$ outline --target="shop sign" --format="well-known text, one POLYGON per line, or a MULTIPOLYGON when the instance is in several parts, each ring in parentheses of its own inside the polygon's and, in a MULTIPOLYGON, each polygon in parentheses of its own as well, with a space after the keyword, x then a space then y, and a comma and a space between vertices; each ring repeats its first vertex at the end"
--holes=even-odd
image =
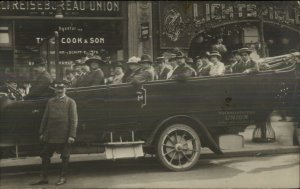
POLYGON ((232 125, 249 124, 253 124, 255 119, 254 118, 256 114, 256 112, 254 111, 219 111, 218 114, 219 114, 218 119, 218 124, 221 125, 232 125))
POLYGON ((161 48, 171 48, 176 47, 185 48, 189 48, 190 42, 196 33, 223 24, 248 20, 256 20, 262 18, 266 21, 271 21, 278 24, 288 25, 299 30, 300 30, 300 9, 292 6, 293 1, 285 2, 281 2, 267 4, 267 2, 226 2, 207 2, 200 2, 192 1, 188 2, 170 1, 165 2, 161 1, 159 5, 160 35, 160 40, 161 48))
MULTIPOLYGON (((106 39, 106 37, 102 35, 104 34, 91 32, 92 33, 87 33, 87 28, 83 28, 78 26, 64 26, 60 25, 59 27, 58 25, 59 41, 59 47, 60 51, 59 52, 61 58, 69 58, 78 56, 82 56, 88 52, 89 51, 95 49, 100 50, 101 46, 105 45, 106 39)), ((39 46, 43 43, 45 39, 48 39, 44 36, 35 36, 35 43, 38 47, 39 46)), ((97 52, 95 51, 95 53, 99 53, 97 52)))
POLYGON ((115 21, 115 23, 102 22, 92 21, 82 21, 65 21, 49 24, 43 21, 28 21, 24 22, 18 21, 16 24, 16 46, 18 51, 26 49, 38 49, 40 46, 44 56, 49 56, 53 58, 55 53, 55 44, 54 31, 58 31, 59 53, 60 65, 70 65, 73 61, 78 60, 90 53, 97 54, 106 59, 112 52, 116 52, 117 50, 122 48, 122 43, 120 43, 122 36, 120 28, 118 25, 119 21, 115 21))
POLYGON ((145 23, 141 23, 141 39, 144 40, 148 40, 149 38, 149 23, 147 22, 145 23))
POLYGON ((267 6, 261 2, 257 3, 257 4, 249 2, 250 3, 218 3, 215 2, 211 3, 207 3, 203 4, 197 3, 194 4, 194 18, 203 23, 211 21, 226 20, 234 20, 252 18, 258 18, 261 16, 266 20, 271 20, 275 21, 284 22, 287 24, 291 24, 300 25, 300 9, 289 6, 282 4, 276 6, 271 4, 267 6))
POLYGON ((9 1, 5 0, 0 2, 0 16, 53 16, 57 14, 58 6, 62 12, 65 17, 122 17, 122 1, 73 1, 69 0, 59 1, 9 1))

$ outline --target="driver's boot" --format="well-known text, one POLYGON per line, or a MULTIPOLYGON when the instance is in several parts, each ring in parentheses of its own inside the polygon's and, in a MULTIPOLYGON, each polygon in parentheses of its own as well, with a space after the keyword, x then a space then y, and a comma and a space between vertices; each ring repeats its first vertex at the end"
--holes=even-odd
POLYGON ((50 158, 43 158, 42 161, 41 172, 41 176, 40 180, 36 181, 31 183, 31 185, 41 185, 48 184, 48 168, 50 164, 50 158))
POLYGON ((62 160, 62 165, 60 177, 58 181, 57 180, 56 185, 62 185, 66 183, 67 181, 66 177, 68 169, 69 159, 69 157, 63 157, 62 160))

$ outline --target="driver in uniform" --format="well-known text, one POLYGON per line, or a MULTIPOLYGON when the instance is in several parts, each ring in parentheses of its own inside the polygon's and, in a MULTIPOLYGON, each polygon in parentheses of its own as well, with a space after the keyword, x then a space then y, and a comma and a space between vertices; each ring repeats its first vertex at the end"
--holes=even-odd
POLYGON ((55 151, 61 153, 62 165, 61 169, 60 178, 56 183, 56 185, 61 185, 66 183, 66 176, 69 162, 71 145, 75 141, 78 119, 76 103, 72 98, 66 96, 66 81, 55 81, 53 89, 55 90, 56 96, 48 100, 41 123, 39 132, 40 136, 40 139, 43 143, 43 147, 40 155, 42 159, 41 179, 35 182, 31 183, 31 185, 39 185, 48 184, 48 169, 50 162, 52 156, 55 151))

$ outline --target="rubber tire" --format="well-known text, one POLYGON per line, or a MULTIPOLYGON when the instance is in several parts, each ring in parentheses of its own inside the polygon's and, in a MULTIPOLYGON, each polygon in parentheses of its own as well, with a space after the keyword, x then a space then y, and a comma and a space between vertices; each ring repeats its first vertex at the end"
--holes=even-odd
POLYGON ((198 161, 200 156, 201 144, 199 136, 195 130, 191 127, 185 124, 177 123, 175 124, 173 124, 165 128, 158 138, 158 140, 156 148, 156 152, 158 160, 162 163, 163 166, 172 171, 177 171, 177 172, 181 171, 185 171, 191 169, 198 161), (171 130, 173 130, 174 129, 182 129, 187 131, 195 138, 196 146, 198 147, 198 151, 195 157, 194 159, 193 157, 193 162, 187 167, 178 169, 178 168, 170 166, 165 160, 163 157, 162 153, 161 149, 160 151, 162 145, 164 136, 171 130))

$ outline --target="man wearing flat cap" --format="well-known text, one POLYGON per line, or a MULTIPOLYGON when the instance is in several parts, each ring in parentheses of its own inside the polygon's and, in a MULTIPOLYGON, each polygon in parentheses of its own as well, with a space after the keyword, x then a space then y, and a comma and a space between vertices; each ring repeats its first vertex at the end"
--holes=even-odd
POLYGON ((88 74, 86 78, 86 86, 101 85, 105 84, 104 83, 104 74, 100 67, 100 64, 105 64, 105 62, 101 59, 102 58, 98 56, 94 56, 87 60, 86 60, 85 64, 86 64, 90 67, 91 71, 88 74))
POLYGON ((186 61, 186 57, 183 52, 179 51, 175 52, 175 57, 170 58, 177 60, 174 62, 175 64, 174 70, 170 78, 171 79, 180 80, 184 80, 190 77, 196 77, 197 75, 195 70, 184 61, 186 61))
POLYGON ((36 75, 36 76, 31 85, 33 86, 30 88, 28 96, 25 98, 32 98, 48 96, 51 94, 51 90, 49 88, 50 84, 54 81, 53 80, 51 76, 46 70, 46 60, 45 60, 42 58, 36 58, 34 61, 33 69, 36 75))
POLYGON ((235 73, 247 73, 259 70, 258 63, 251 59, 250 56, 250 55, 252 51, 248 48, 242 48, 238 50, 239 55, 240 53, 241 58, 237 63, 232 66, 232 72, 235 73))
POLYGON ((40 139, 43 143, 43 147, 40 155, 42 159, 41 179, 35 182, 31 183, 31 185, 39 185, 48 184, 48 168, 50 164, 50 160, 54 152, 58 152, 61 154, 62 164, 60 178, 56 184, 57 185, 61 185, 66 183, 66 176, 69 162, 71 145, 75 140, 76 136, 76 132, 78 120, 77 109, 75 101, 71 98, 66 95, 66 81, 55 81, 52 89, 55 89, 56 96, 48 100, 43 116, 39 132, 40 139))
POLYGON ((140 83, 149 81, 153 81, 155 77, 156 74, 154 68, 152 66, 152 61, 150 55, 146 54, 145 54, 141 56, 141 60, 137 63, 141 65, 141 68, 139 72, 135 75, 133 77, 131 82, 136 83, 140 83))
POLYGON ((157 70, 156 72, 156 76, 158 80, 165 80, 169 79, 170 74, 168 74, 172 71, 172 67, 169 65, 167 65, 167 61, 166 57, 162 55, 162 56, 156 58, 156 66, 157 70))

